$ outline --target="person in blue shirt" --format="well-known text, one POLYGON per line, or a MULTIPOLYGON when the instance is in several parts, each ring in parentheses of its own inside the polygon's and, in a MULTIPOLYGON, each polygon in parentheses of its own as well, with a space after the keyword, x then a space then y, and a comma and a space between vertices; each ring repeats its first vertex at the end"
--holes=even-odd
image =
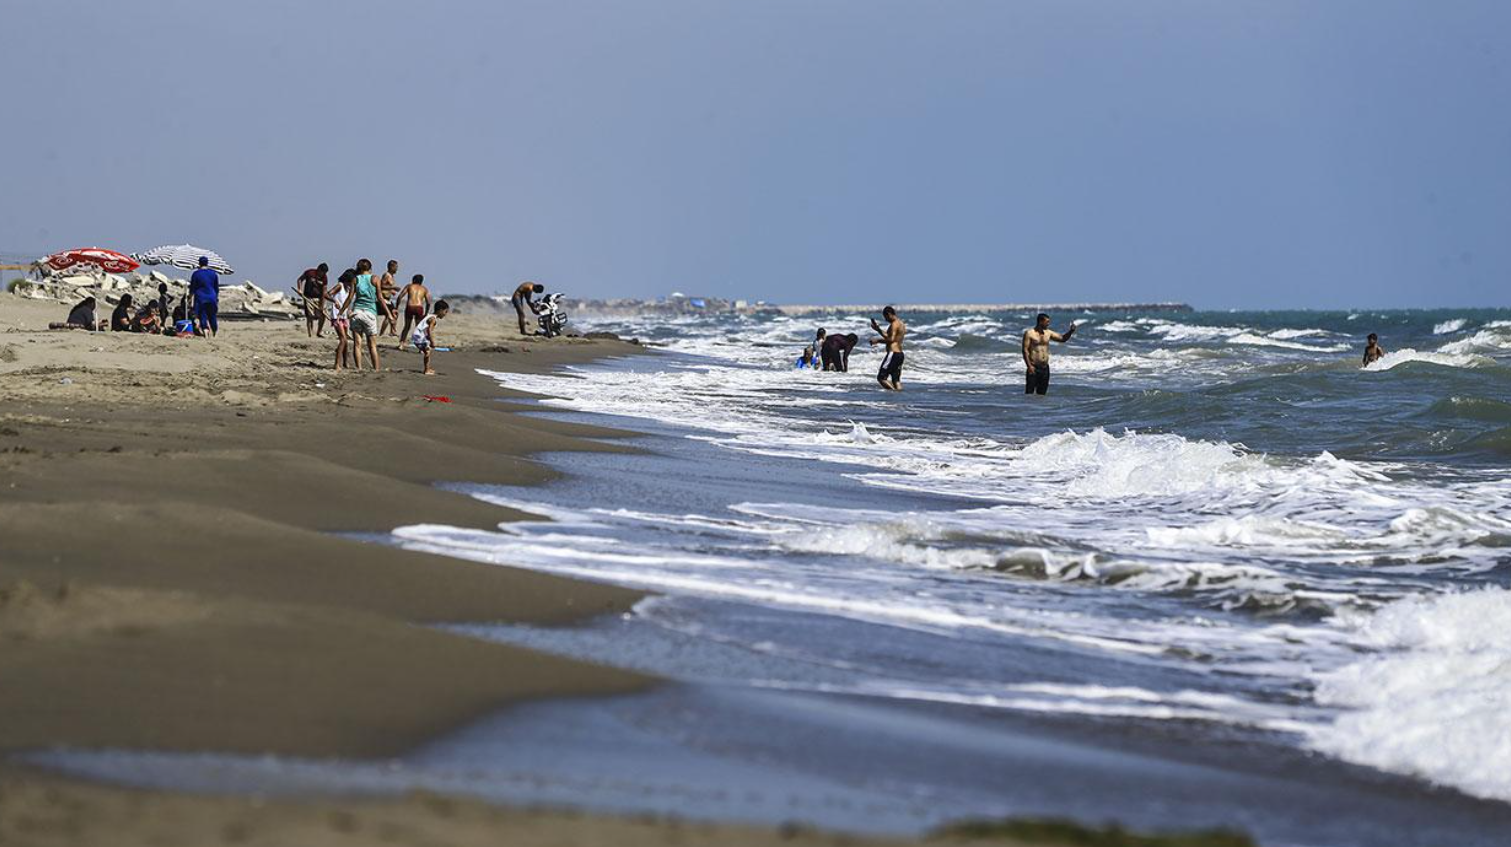
POLYGON ((209 267, 209 258, 201 255, 198 261, 199 267, 191 276, 189 288, 194 303, 196 324, 199 334, 213 336, 218 332, 217 316, 220 281, 218 273, 209 267))

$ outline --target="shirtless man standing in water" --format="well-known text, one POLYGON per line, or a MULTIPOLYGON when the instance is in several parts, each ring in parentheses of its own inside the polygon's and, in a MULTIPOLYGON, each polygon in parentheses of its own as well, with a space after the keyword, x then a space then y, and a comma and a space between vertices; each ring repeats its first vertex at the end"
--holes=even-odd
POLYGON ((889 324, 884 330, 873 318, 870 323, 872 328, 881 337, 870 339, 870 345, 884 343, 887 351, 881 364, 877 377, 879 384, 885 389, 896 391, 902 390, 900 378, 904 359, 903 340, 907 331, 906 324, 898 317, 894 306, 885 307, 882 314, 889 324))
POLYGON ((1022 348, 1023 359, 1026 367, 1026 394, 1046 395, 1050 377, 1049 342, 1067 342, 1077 329, 1074 322, 1063 335, 1049 329, 1050 316, 1041 312, 1037 317, 1036 326, 1025 331, 1023 335, 1022 348))
POLYGON ((1370 333, 1367 337, 1367 342, 1363 357, 1363 364, 1366 366, 1382 358, 1386 355, 1386 351, 1378 344, 1378 337, 1376 333, 1370 333))

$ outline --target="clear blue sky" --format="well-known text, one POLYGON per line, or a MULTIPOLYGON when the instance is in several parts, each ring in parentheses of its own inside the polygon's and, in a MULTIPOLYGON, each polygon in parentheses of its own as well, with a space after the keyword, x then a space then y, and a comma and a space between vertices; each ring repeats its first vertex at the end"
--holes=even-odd
POLYGON ((216 249, 262 286, 284 285, 310 263, 396 258, 446 292, 499 292, 528 277, 581 296, 658 296, 674 290, 787 302, 1176 299, 1211 308, 1511 305, 1511 2, 1366 0, 889 2, 885 0, 639 0, 635 2, 165 2, 0 0, 5 27, 0 252, 96 245, 132 250, 186 240, 216 249))

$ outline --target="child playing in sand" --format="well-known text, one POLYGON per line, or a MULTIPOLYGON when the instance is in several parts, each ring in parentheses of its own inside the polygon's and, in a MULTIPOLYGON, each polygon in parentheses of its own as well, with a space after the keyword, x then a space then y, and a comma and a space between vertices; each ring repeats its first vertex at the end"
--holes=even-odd
POLYGON ((435 344, 435 331, 437 323, 449 313, 449 305, 444 299, 435 303, 433 313, 420 319, 410 339, 416 348, 423 353, 423 374, 432 375, 436 373, 431 367, 431 357, 435 344))

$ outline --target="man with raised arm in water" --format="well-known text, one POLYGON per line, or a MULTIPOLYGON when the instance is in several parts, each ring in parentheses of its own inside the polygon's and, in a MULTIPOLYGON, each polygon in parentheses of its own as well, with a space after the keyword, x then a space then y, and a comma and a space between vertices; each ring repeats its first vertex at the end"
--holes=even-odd
POLYGON ((904 360, 903 341, 907 331, 906 324, 898 317, 894 307, 888 304, 881 313, 888 324, 884 330, 873 317, 870 322, 872 328, 880 336, 869 340, 872 346, 883 342, 886 346, 886 352, 877 375, 878 382, 886 390, 901 391, 901 372, 904 360))
POLYGON ((1050 379, 1050 358, 1049 345, 1051 341, 1064 343, 1068 341, 1077 328, 1073 321, 1068 330, 1061 334, 1049 329, 1050 316, 1041 312, 1037 317, 1036 326, 1024 331, 1022 345, 1022 354, 1026 369, 1026 394, 1046 395, 1050 379))

